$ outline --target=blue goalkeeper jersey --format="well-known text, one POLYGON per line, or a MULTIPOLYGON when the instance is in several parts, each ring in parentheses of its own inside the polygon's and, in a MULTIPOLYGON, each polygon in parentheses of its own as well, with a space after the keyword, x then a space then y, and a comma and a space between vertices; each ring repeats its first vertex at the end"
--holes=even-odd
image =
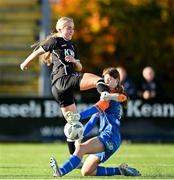
POLYGON ((120 142, 120 121, 122 112, 122 108, 120 103, 112 100, 109 103, 109 107, 102 112, 98 109, 96 105, 88 108, 80 113, 81 119, 82 120, 92 116, 94 114, 96 114, 98 116, 99 124, 99 133, 107 132, 105 133, 112 135, 110 136, 115 136, 116 139, 115 140, 119 142, 120 142), (95 113, 99 113, 98 115, 95 113))
POLYGON ((109 108, 108 108, 103 112, 100 114, 100 127, 99 132, 103 131, 104 128, 110 124, 110 125, 113 129, 113 126, 115 130, 116 129, 118 128, 118 130, 120 126, 121 112, 122 112, 121 105, 119 102, 114 101, 110 101, 110 103, 109 108))
POLYGON ((105 162, 119 147, 121 143, 120 128, 121 110, 121 105, 119 102, 111 101, 110 102, 109 106, 103 113, 102 111, 99 115, 99 124, 100 122, 99 129, 99 133, 98 137, 100 141, 104 144, 105 148, 106 148, 105 151, 97 153, 96 155, 100 160, 101 162, 105 162))
POLYGON ((109 102, 109 106, 106 110, 105 108, 105 111, 101 112, 100 111, 96 106, 89 107, 89 108, 85 110, 80 113, 81 119, 79 120, 82 120, 92 116, 93 114, 98 113, 100 114, 100 129, 99 127, 100 131, 100 132, 109 124, 117 129, 119 128, 120 124, 121 115, 122 111, 121 104, 119 102, 113 101, 112 100, 109 102))

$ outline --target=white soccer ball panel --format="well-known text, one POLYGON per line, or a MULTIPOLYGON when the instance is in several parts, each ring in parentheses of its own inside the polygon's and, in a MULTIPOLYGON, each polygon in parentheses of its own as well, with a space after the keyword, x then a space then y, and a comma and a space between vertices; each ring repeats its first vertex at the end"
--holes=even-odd
POLYGON ((79 122, 75 122, 71 124, 70 123, 66 123, 64 129, 64 133, 66 137, 72 140, 74 140, 81 139, 83 136, 83 124, 79 122))

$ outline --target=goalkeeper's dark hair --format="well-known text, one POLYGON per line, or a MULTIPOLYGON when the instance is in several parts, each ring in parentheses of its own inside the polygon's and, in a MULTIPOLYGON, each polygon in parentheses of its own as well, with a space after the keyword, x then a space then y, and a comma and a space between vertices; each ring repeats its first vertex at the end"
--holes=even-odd
MULTIPOLYGON (((118 71, 115 67, 107 67, 109 68, 105 68, 103 71, 102 76, 106 75, 107 74, 108 74, 114 78, 114 79, 118 79, 119 81, 118 85, 115 87, 115 89, 116 93, 120 93, 126 95, 128 100, 128 96, 124 88, 125 87, 121 85, 120 82, 120 75, 118 71)), ((127 101, 126 101, 122 103, 123 106, 126 110, 127 108, 127 101)))

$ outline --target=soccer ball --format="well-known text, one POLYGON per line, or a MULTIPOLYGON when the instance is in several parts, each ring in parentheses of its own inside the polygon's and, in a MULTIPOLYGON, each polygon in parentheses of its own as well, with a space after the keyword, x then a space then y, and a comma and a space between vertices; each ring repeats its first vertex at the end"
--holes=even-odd
POLYGON ((64 127, 64 133, 67 138, 71 140, 77 140, 83 138, 83 124, 81 122, 77 121, 76 122, 70 123, 66 123, 64 127))

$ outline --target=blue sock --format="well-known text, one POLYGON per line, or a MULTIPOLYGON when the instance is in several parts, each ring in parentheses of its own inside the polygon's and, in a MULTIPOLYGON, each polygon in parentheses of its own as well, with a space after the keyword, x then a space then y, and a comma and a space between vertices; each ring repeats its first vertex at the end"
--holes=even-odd
POLYGON ((83 135, 84 137, 88 135, 88 134, 96 124, 99 118, 100 117, 98 117, 95 115, 93 115, 90 120, 86 123, 84 127, 84 131, 83 135))
POLYGON ((119 168, 114 168, 110 167, 112 168, 99 166, 97 167, 96 176, 110 176, 117 175, 121 175, 121 172, 120 174, 119 168))
POLYGON ((60 170, 62 174, 62 176, 63 176, 68 173, 74 169, 80 164, 81 160, 78 156, 74 155, 72 155, 63 165, 60 169, 60 170))

